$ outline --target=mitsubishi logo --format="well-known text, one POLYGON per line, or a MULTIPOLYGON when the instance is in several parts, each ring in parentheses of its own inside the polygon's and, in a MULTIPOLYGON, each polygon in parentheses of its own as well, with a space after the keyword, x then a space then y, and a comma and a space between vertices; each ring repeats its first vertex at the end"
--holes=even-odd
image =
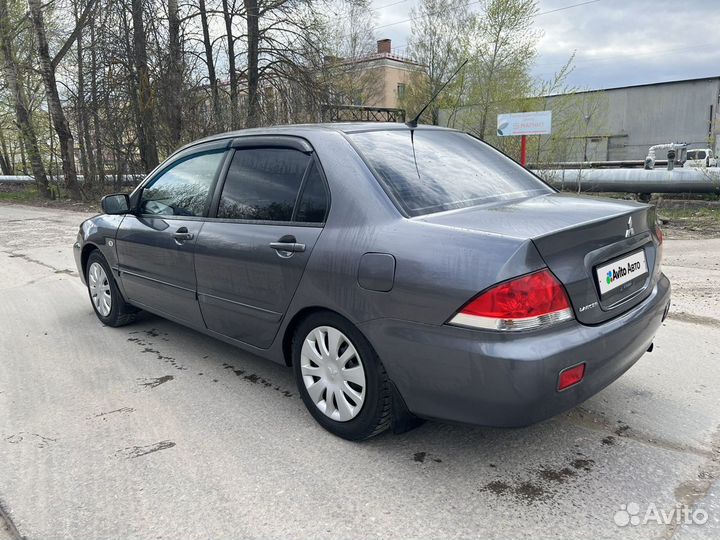
POLYGON ((625 238, 629 238, 635 234, 634 227, 633 229, 632 217, 629 217, 627 224, 627 228, 625 234, 625 238))

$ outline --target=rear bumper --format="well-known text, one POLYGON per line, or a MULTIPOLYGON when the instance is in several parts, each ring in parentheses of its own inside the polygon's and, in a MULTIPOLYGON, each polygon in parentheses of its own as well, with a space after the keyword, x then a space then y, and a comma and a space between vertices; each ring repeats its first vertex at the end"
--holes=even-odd
POLYGON ((670 282, 662 274, 650 296, 627 313, 601 325, 585 326, 574 320, 547 331, 510 335, 444 326, 431 326, 404 321, 381 319, 359 325, 375 348, 410 411, 418 416, 481 425, 510 427, 528 425, 558 414, 586 400, 610 384, 627 370, 647 351, 663 319, 670 301, 670 282), (585 377, 580 383, 561 392, 556 391, 560 371, 581 362, 586 362, 585 377))

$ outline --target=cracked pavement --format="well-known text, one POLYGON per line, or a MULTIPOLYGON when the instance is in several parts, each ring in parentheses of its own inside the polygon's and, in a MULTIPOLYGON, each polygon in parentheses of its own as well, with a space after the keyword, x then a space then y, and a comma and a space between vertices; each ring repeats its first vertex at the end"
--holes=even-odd
POLYGON ((78 226, 86 214, 0 204, 0 539, 278 538, 657 538, 672 539, 720 538, 720 256, 720 240, 666 240, 664 267, 674 286, 673 310, 656 338, 655 348, 615 383, 573 411, 529 428, 505 430, 429 423, 402 435, 386 434, 359 445, 333 437, 315 424, 296 393, 291 371, 155 316, 143 316, 136 324, 114 330, 98 323, 75 269, 71 248, 78 226), (617 526, 613 518, 622 506, 637 502, 643 514, 650 502, 666 512, 681 504, 706 511, 710 519, 702 526, 673 523, 617 526))

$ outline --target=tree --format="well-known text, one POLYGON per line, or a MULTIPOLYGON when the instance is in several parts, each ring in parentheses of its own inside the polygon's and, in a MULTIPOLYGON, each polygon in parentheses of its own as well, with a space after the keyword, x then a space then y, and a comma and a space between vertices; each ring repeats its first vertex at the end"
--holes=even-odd
POLYGON ((183 69, 182 52, 180 38, 180 20, 177 0, 168 0, 168 34, 169 50, 168 67, 165 81, 168 90, 165 94, 165 103, 167 118, 167 125, 169 136, 169 144, 171 148, 176 148, 181 140, 182 128, 181 93, 183 81, 183 69))
POLYGON ((311 0, 244 0, 246 27, 246 65, 244 73, 247 86, 247 104, 246 127, 255 127, 264 123, 261 99, 261 91, 267 95, 268 106, 274 109, 273 94, 278 90, 286 94, 289 89, 287 82, 312 92, 316 90, 317 78, 313 59, 318 57, 322 49, 317 16, 313 13, 311 0))
POLYGON ((95 159, 95 171, 99 175, 100 187, 102 187, 105 181, 105 170, 103 154, 103 145, 101 139, 100 106, 98 83, 98 71, 97 50, 100 44, 96 38, 95 24, 90 24, 90 39, 91 61, 90 71, 91 75, 90 86, 90 92, 92 107, 92 128, 94 133, 95 159))
MULTIPOLYGON (((219 129, 316 120, 327 95, 322 61, 333 22, 316 8, 318 0, 206 0, 184 3, 174 0, 58 0, 41 4, 41 0, 30 0, 31 17, 20 17, 20 0, 2 0, 18 13, 11 14, 2 43, 0 94, 0 170, 33 170, 43 193, 49 194, 41 179, 49 180, 43 169, 65 177, 69 195, 90 197, 110 174, 119 190, 122 178, 130 174, 146 174, 180 144, 219 129), (78 169, 83 173, 84 183, 78 183, 78 169)), ((351 26, 354 44, 371 45, 371 30, 366 23, 351 26)), ((353 12, 360 19, 370 12, 367 0, 332 0, 364 7, 353 12)), ((352 43, 349 50, 360 50, 352 43)))
POLYGON ((20 132, 22 143, 22 148, 29 156, 33 175, 40 194, 47 199, 50 195, 48 180, 41 156, 36 133, 31 118, 26 93, 20 81, 19 72, 13 48, 14 31, 8 7, 8 0, 0 0, 0 47, 2 55, 3 70, 15 111, 17 126, 20 132))
MULTIPOLYGON (((33 28, 37 39, 37 51, 38 61, 45 88, 47 104, 59 142, 64 182, 72 199, 80 200, 81 195, 76 172, 74 149, 74 139, 67 119, 62 108, 55 75, 55 63, 50 57, 49 49, 40 0, 28 0, 33 28)), ((60 52, 64 55, 70 47, 63 46, 60 52)), ((74 35, 71 35, 72 41, 74 41, 74 35)))
MULTIPOLYGON (((82 173, 84 178, 84 191, 89 191, 96 175, 96 163, 90 137, 89 121, 86 101, 85 98, 85 74, 83 32, 77 32, 76 41, 77 74, 76 79, 77 83, 76 102, 76 117, 78 138, 82 173)), ((75 25, 79 23, 78 2, 76 2, 74 7, 75 25)))
POLYGON ((532 25, 533 19, 538 10, 536 0, 488 0, 482 7, 481 14, 474 22, 472 30, 473 53, 468 68, 469 85, 471 89, 467 99, 475 105, 474 111, 476 116, 474 131, 480 138, 486 138, 491 130, 494 134, 494 116, 511 101, 529 97, 532 93, 532 81, 530 70, 536 55, 536 45, 540 36, 532 25))
POLYGON ((230 129, 240 129, 240 117, 238 107, 239 92, 238 77, 236 65, 235 40, 233 29, 233 20, 236 8, 234 0, 231 5, 228 0, 222 0, 222 10, 226 33, 227 52, 228 70, 230 91, 229 95, 230 121, 230 129))
POLYGON ((143 15, 143 0, 131 0, 131 10, 133 37, 132 57, 135 70, 135 97, 137 105, 138 127, 138 139, 140 156, 145 172, 149 172, 157 166, 159 162, 153 111, 154 107, 147 53, 147 45, 143 15))
POLYGON ((14 175, 14 164, 12 156, 9 151, 7 142, 3 134, 3 130, 0 128, 0 172, 4 175, 14 175))
POLYGON ((537 98, 532 99, 524 109, 539 111, 551 110, 553 115, 552 130, 551 134, 537 137, 531 137, 528 143, 528 155, 533 164, 537 167, 549 162, 556 162, 566 159, 567 151, 566 143, 571 127, 566 120, 570 107, 569 101, 562 96, 573 94, 576 89, 566 84, 567 79, 574 69, 574 63, 575 53, 573 53, 565 64, 547 80, 536 80, 534 94, 537 98))
MULTIPOLYGON (((473 28, 474 17, 467 8, 467 0, 421 0, 420 4, 411 10, 412 24, 411 36, 408 42, 408 52, 413 60, 426 67, 426 72, 414 74, 404 102, 409 117, 413 117, 447 81, 469 55, 469 40, 468 31, 473 28)), ((464 84, 463 78, 459 77, 449 85, 438 99, 431 103, 421 121, 437 124, 439 120, 439 110, 456 102, 464 84)))
POLYGON ((374 13, 368 0, 337 0, 331 6, 327 17, 322 20, 323 34, 327 36, 323 44, 322 73, 322 83, 325 89, 324 102, 351 105, 364 104, 373 105, 382 94, 383 81, 380 71, 372 68, 370 64, 356 60, 372 57, 376 52, 376 44, 373 27, 374 13))
POLYGON ((247 67, 246 71, 247 87, 247 114, 246 127, 258 127, 260 120, 260 106, 258 93, 260 80, 259 65, 259 55, 260 37, 258 0, 244 0, 245 12, 247 27, 247 67))
POLYGON ((213 117, 210 124, 217 130, 221 130, 223 125, 219 91, 215 67, 215 60, 213 50, 213 45, 210 33, 208 18, 208 14, 205 0, 198 0, 198 12, 201 22, 202 38, 208 75, 208 79, 210 88, 212 103, 213 117))

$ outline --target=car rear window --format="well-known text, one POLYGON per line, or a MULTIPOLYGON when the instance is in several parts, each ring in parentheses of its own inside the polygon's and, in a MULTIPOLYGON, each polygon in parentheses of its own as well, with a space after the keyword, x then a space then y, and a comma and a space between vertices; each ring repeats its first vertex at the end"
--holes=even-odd
POLYGON ((415 130, 394 130, 351 133, 349 137, 395 203, 409 216, 417 216, 441 211, 478 205, 501 200, 520 198, 554 191, 541 181, 505 155, 465 133, 451 131, 419 129, 415 130))

